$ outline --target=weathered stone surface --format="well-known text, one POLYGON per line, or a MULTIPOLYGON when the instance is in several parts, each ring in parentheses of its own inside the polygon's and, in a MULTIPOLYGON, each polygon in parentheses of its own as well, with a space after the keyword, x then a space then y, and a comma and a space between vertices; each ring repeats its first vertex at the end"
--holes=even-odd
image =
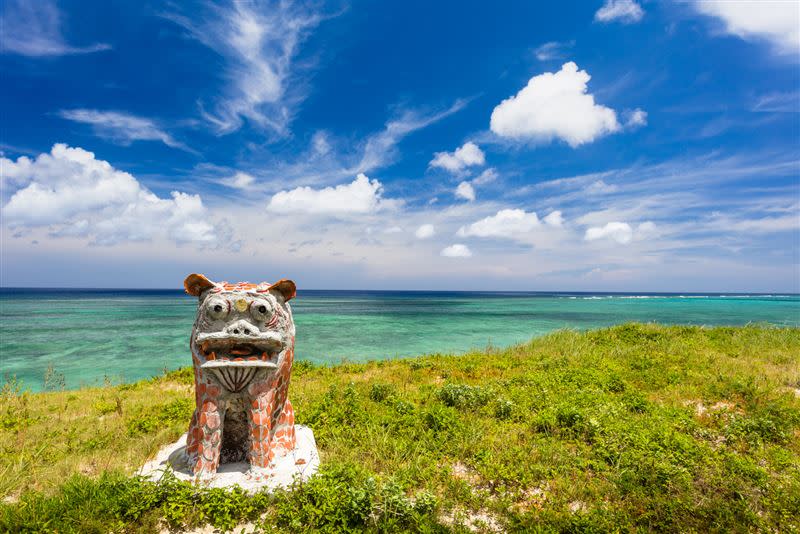
POLYGON ((184 282, 187 293, 198 297, 198 310, 190 341, 194 369, 196 407, 179 460, 172 461, 198 477, 208 479, 219 471, 229 472, 225 464, 247 464, 253 477, 259 477, 275 469, 277 460, 296 450, 296 435, 293 409, 287 395, 294 353, 295 329, 289 300, 295 296, 296 286, 291 280, 282 280, 274 284, 216 283, 199 274, 191 274, 184 282))

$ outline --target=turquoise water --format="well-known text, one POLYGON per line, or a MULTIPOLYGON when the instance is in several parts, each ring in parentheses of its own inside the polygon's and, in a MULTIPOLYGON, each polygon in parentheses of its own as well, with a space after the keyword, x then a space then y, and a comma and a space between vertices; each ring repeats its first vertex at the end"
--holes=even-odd
MULTIPOLYGON (((559 328, 589 329, 630 321, 715 325, 739 325, 754 321, 786 326, 800 326, 800 295, 631 295, 547 293, 461 293, 353 291, 304 291, 292 302, 297 326, 297 358, 319 363, 395 358, 435 352, 460 352, 489 345, 500 346, 521 342, 559 328)), ((50 366, 63 375, 67 389, 111 382, 132 381, 191 364, 188 343, 197 300, 176 291, 93 290, 41 290, 1 289, 0 294, 0 370, 3 375, 16 375, 28 389, 41 391, 46 370, 50 366)))

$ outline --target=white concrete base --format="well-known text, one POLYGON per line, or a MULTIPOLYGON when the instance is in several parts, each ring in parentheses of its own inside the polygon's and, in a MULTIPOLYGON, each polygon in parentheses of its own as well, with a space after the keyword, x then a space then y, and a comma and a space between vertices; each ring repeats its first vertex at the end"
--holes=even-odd
POLYGON ((282 457, 276 458, 270 468, 250 470, 250 464, 243 462, 221 464, 213 477, 200 479, 192 474, 187 465, 185 451, 187 434, 182 435, 176 442, 161 449, 153 460, 149 461, 140 469, 138 474, 157 481, 166 469, 172 469, 176 477, 182 480, 197 482, 208 487, 225 488, 237 485, 249 493, 255 493, 262 490, 272 491, 278 488, 290 486, 294 480, 304 481, 311 477, 318 469, 320 460, 312 429, 302 425, 295 425, 296 445, 294 450, 282 457))

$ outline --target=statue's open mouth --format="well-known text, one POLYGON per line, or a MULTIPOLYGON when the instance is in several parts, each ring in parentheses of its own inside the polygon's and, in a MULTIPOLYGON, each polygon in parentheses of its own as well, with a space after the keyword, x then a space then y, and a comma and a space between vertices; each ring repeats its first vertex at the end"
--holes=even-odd
POLYGON ((270 333, 255 335, 232 335, 222 332, 198 333, 195 340, 197 351, 205 357, 206 362, 202 364, 202 368, 227 367, 256 367, 277 368, 277 355, 284 349, 283 339, 278 335, 270 333))

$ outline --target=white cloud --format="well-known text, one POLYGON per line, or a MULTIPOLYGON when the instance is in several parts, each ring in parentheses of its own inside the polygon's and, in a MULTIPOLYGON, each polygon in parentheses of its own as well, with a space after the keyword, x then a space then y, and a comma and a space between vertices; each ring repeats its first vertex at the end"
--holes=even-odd
POLYGON ((536 48, 534 52, 536 58, 540 61, 546 61, 556 59, 561 59, 565 57, 568 49, 572 48, 574 45, 574 41, 568 42, 560 42, 552 41, 543 44, 536 48))
POLYGON ((640 5, 635 0, 606 0, 605 4, 595 13, 595 20, 601 22, 608 23, 606 22, 617 21, 626 24, 634 23, 639 21, 644 17, 644 12, 640 5))
POLYGON ((368 137, 364 145, 361 160, 355 168, 354 172, 365 172, 382 167, 394 160, 397 155, 396 145, 407 135, 437 122, 461 110, 466 106, 467 102, 463 100, 456 100, 448 109, 432 114, 424 114, 411 110, 407 110, 390 120, 386 122, 383 130, 368 137))
POLYGON ((472 185, 469 182, 463 181, 458 184, 458 185, 455 191, 455 196, 469 201, 474 201, 476 197, 475 191, 472 185))
POLYGON ((724 24, 726 32, 744 39, 763 39, 771 43, 779 53, 797 55, 800 51, 800 7, 796 1, 788 0, 765 1, 747 0, 728 1, 720 0, 696 0, 693 5, 699 13, 716 18, 724 24))
POLYGON ((477 185, 485 185, 492 182, 496 180, 498 176, 498 172, 493 168, 488 168, 483 171, 479 176, 472 180, 472 184, 477 185))
POLYGON ((225 94, 217 103, 213 111, 203 112, 205 118, 223 135, 241 128, 244 119, 262 130, 270 130, 279 135, 286 135, 294 106, 302 99, 302 95, 288 90, 293 73, 293 64, 300 44, 311 30, 319 23, 320 17, 303 9, 299 5, 287 2, 264 2, 256 0, 247 2, 232 2, 227 6, 213 6, 201 21, 175 13, 164 15, 190 31, 193 37, 221 55, 227 63, 224 73, 227 83, 225 94))
POLYGON ((638 225, 635 229, 627 222, 607 222, 604 226, 598 227, 591 227, 586 230, 584 237, 585 241, 591 241, 607 239, 614 241, 620 244, 627 244, 634 240, 640 240, 652 236, 656 233, 657 229, 656 225, 650 221, 646 221, 638 225))
POLYGON ((472 252, 466 245, 462 244, 453 244, 441 250, 440 254, 445 257, 458 258, 472 257, 472 252))
POLYGON ((61 110, 58 115, 67 120, 91 125, 96 135, 109 140, 126 146, 135 141, 159 141, 171 147, 191 151, 188 147, 177 141, 152 120, 117 111, 105 111, 86 109, 61 110))
POLYGON ((322 131, 316 131, 312 137, 311 143, 315 154, 319 155, 323 155, 328 154, 331 150, 331 146, 328 140, 328 137, 326 133, 322 131))
POLYGON ((222 184, 232 188, 244 190, 250 189, 255 183, 255 177, 247 173, 239 171, 232 176, 219 180, 222 184))
POLYGON ((416 229, 415 236, 420 239, 426 239, 432 237, 435 233, 435 229, 434 225, 430 224, 422 224, 416 229))
POLYGON ((3 34, 0 40, 0 52, 16 54, 31 57, 49 57, 90 53, 111 49, 109 45, 100 43, 81 47, 68 44, 65 40, 61 31, 62 15, 55 2, 46 0, 38 0, 34 2, 22 0, 6 0, 0 18, 0 26, 3 34))
POLYGON ((756 99, 751 109, 757 112, 773 112, 796 113, 800 113, 800 91, 793 91, 784 93, 776 92, 763 95, 756 99))
POLYGON ((556 210, 550 213, 544 217, 543 221, 548 225, 556 227, 559 227, 563 226, 564 218, 563 220, 562 211, 556 210))
MULTIPOLYGON (((521 209, 502 209, 492 216, 487 217, 469 225, 463 226, 458 230, 457 235, 463 237, 491 237, 510 238, 526 234, 541 226, 541 222, 535 212, 527 212, 521 209)), ((553 211, 543 221, 550 226, 559 227, 563 224, 563 219, 560 211, 553 211)))
POLYGON ((352 183, 318 189, 307 187, 300 187, 286 191, 281 191, 273 195, 268 204, 267 209, 272 212, 285 214, 294 213, 302 213, 324 215, 366 214, 397 206, 399 201, 382 198, 382 184, 377 180, 371 180, 361 172, 352 183))
POLYGON ((546 73, 532 77, 526 86, 515 95, 501 102, 492 112, 490 126, 492 131, 501 137, 545 143, 555 138, 564 140, 573 148, 592 141, 604 135, 620 130, 615 110, 596 104, 592 95, 587 93, 587 84, 591 77, 586 71, 580 70, 573 61, 563 65, 560 71, 553 73, 546 73))
POLYGON ((647 125, 647 121, 648 113, 641 109, 637 108, 633 110, 623 112, 624 124, 626 129, 635 129, 647 125))
POLYGON ((588 194, 594 195, 597 194, 606 194, 615 192, 619 189, 618 186, 611 184, 607 184, 603 179, 597 180, 585 187, 584 191, 588 194))
POLYGON ((50 227, 52 236, 77 235, 91 237, 94 243, 108 245, 124 241, 140 241, 163 237, 179 242, 210 244, 216 241, 217 235, 199 196, 174 191, 169 199, 160 198, 144 187, 130 174, 113 168, 108 162, 96 159, 93 153, 80 148, 71 148, 63 144, 55 144, 50 153, 41 154, 34 160, 22 156, 15 161, 0 157, 0 164, 19 188, 10 198, 3 209, 5 219, 12 228, 50 227))
POLYGON ((458 173, 463 171, 470 166, 479 166, 485 164, 485 156, 482 150, 473 142, 467 142, 461 147, 457 149, 452 153, 446 152, 437 152, 429 164, 430 167, 436 167, 445 169, 452 173, 458 173))

